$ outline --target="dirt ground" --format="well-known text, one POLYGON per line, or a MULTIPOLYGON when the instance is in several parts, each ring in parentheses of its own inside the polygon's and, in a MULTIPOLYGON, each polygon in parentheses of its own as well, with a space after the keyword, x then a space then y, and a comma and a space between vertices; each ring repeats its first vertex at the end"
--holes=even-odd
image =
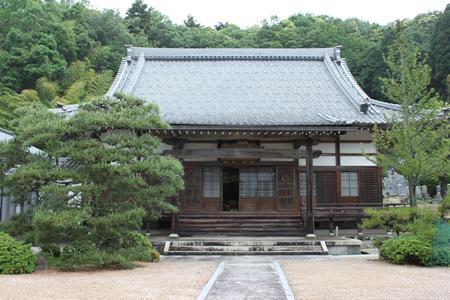
POLYGON ((134 299, 155 299, 159 300, 168 299, 195 299, 217 266, 217 262, 181 261, 168 261, 164 260, 159 263, 143 263, 138 268, 131 270, 113 270, 82 272, 60 272, 52 270, 37 271, 32 274, 20 275, 0 275, 0 299, 134 299))
POLYGON ((450 268, 440 267, 434 267, 430 268, 414 266, 400 266, 381 261, 374 257, 370 258, 363 257, 345 257, 333 259, 321 259, 282 261, 281 264, 296 299, 418 299, 422 300, 429 299, 450 299, 450 268))

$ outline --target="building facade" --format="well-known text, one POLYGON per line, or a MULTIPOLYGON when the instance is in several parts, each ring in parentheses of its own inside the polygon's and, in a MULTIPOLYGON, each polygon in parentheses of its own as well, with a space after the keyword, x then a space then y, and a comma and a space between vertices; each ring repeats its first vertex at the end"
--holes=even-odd
POLYGON ((375 124, 386 125, 386 118, 398 111, 398 106, 371 99, 357 84, 340 53, 340 48, 300 49, 162 49, 129 47, 127 56, 123 59, 117 75, 107 95, 112 96, 117 92, 131 94, 158 105, 163 119, 171 125, 170 129, 149 128, 153 133, 161 138, 165 146, 160 150, 182 160, 185 170, 185 189, 172 200, 180 210, 172 219, 173 230, 185 234, 198 232, 225 233, 277 233, 314 232, 314 207, 370 206, 382 202, 381 170, 369 159, 376 151, 371 138, 371 130, 375 124))

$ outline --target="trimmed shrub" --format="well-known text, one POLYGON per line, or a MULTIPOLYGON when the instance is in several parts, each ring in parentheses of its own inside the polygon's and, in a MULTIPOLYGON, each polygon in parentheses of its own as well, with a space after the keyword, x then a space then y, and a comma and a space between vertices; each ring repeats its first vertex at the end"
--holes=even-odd
POLYGON ((436 211, 429 208, 421 207, 402 207, 400 208, 388 208, 378 209, 370 208, 365 210, 365 213, 369 216, 363 220, 362 227, 368 229, 380 228, 387 229, 391 229, 397 233, 410 233, 418 236, 422 238, 431 240, 434 234, 435 226, 439 219, 439 213, 436 211))
POLYGON ((0 232, 0 274, 14 274, 31 273, 34 269, 36 265, 36 259, 31 250, 31 245, 22 243, 17 241, 13 238, 4 232, 0 232))
POLYGON ((403 264, 407 263, 412 264, 416 264, 428 266, 432 264, 432 257, 433 251, 431 242, 427 240, 411 235, 404 235, 392 238, 383 242, 380 248, 380 257, 391 261, 397 264, 403 264))

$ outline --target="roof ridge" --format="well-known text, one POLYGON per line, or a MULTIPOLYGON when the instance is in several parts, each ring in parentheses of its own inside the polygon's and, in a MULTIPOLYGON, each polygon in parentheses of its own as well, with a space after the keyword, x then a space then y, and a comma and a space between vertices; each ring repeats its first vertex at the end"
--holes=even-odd
POLYGON ((342 77, 342 76, 337 69, 336 65, 332 62, 330 58, 326 57, 325 58, 324 60, 326 68, 328 69, 331 76, 333 80, 336 84, 343 92, 346 97, 349 101, 352 106, 353 107, 354 107, 356 111, 360 112, 360 104, 355 102, 353 98, 350 94, 346 87, 344 87, 342 81, 337 78, 338 76, 342 77))
POLYGON ((371 99, 362 89, 354 77, 349 68, 344 58, 341 58, 340 64, 342 68, 343 73, 348 81, 349 81, 356 90, 364 100, 369 100, 371 99))
POLYGON ((127 77, 125 74, 129 70, 131 63, 131 56, 128 56, 123 58, 120 65, 115 77, 111 86, 106 93, 105 96, 109 97, 113 97, 119 86, 123 80, 127 77))
POLYGON ((399 110, 401 107, 401 105, 393 103, 386 102, 374 99, 370 99, 371 104, 381 107, 395 110, 399 110))
POLYGON ((146 59, 230 59, 262 59, 288 59, 323 59, 323 54, 335 59, 337 54, 336 48, 156 48, 134 47, 130 46, 128 49, 130 56, 134 59, 138 57, 143 53, 146 59))
POLYGON ((128 85, 124 88, 121 90, 125 93, 130 93, 132 92, 135 85, 138 80, 139 76, 141 72, 145 62, 144 53, 141 53, 135 65, 135 66, 132 67, 128 73, 127 80, 128 78, 128 85), (131 71, 132 68, 132 73, 131 71))

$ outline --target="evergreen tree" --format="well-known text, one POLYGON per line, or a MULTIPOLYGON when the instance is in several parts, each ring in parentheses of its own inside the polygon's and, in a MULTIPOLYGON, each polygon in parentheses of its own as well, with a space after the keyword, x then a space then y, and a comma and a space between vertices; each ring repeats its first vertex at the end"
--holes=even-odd
POLYGON ((32 191, 38 192, 38 200, 34 203, 36 212, 33 219, 38 243, 44 246, 59 244, 73 245, 82 241, 95 244, 97 249, 121 249, 127 235, 139 229, 144 217, 158 218, 163 211, 173 211, 177 209, 166 200, 177 193, 183 186, 182 167, 177 159, 159 155, 160 140, 148 133, 148 128, 165 128, 169 126, 160 119, 158 107, 136 98, 117 94, 117 98, 103 98, 81 105, 79 110, 72 116, 59 115, 49 111, 41 105, 34 105, 21 109, 19 118, 14 122, 17 137, 9 146, 10 153, 22 148, 21 154, 32 144, 44 152, 33 154, 32 159, 23 159, 23 155, 18 156, 21 160, 11 161, 12 155, 0 156, 0 164, 5 169, 15 166, 15 170, 10 175, 3 178, 3 182, 17 198, 26 201, 25 195, 32 191))
POLYGON ((430 67, 419 60, 419 52, 405 37, 402 24, 398 22, 396 40, 389 50, 386 62, 389 68, 388 77, 382 79, 384 92, 390 101, 400 103, 402 107, 398 113, 389 117, 390 126, 387 130, 375 128, 373 140, 377 150, 376 161, 377 165, 385 169, 392 168, 407 178, 409 185, 409 199, 412 206, 416 205, 415 186, 420 184, 425 180, 431 178, 435 179, 444 172, 443 165, 448 165, 447 157, 450 153, 450 146, 448 136, 449 127, 448 120, 440 116, 437 109, 439 104, 428 89, 430 78, 430 67))

